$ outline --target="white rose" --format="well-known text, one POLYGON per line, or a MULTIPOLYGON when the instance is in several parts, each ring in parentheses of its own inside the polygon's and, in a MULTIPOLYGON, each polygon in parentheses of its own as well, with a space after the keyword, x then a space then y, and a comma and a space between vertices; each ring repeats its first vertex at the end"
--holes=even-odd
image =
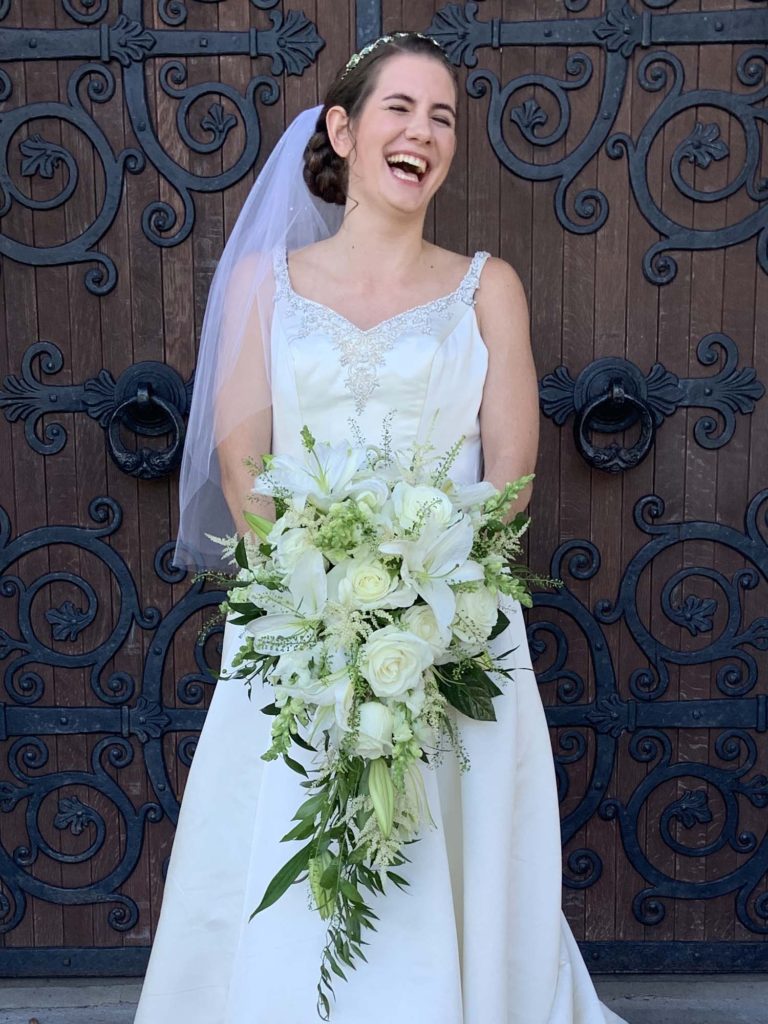
POLYGON ((403 607, 413 603, 417 595, 413 588, 403 583, 398 575, 393 575, 383 563, 375 559, 350 559, 333 570, 334 574, 338 573, 338 600, 343 604, 362 609, 403 607))
POLYGON ((376 701, 362 703, 359 709, 359 731, 355 751, 359 756, 371 759, 391 755, 393 751, 393 718, 392 713, 388 707, 376 701))
POLYGON ((389 496, 389 488, 384 481, 374 476, 349 485, 348 491, 360 508, 366 508, 371 511, 375 511, 381 508, 389 496))
POLYGON ((284 572, 289 573, 293 571, 301 554, 308 548, 312 546, 308 531, 302 528, 290 528, 283 531, 277 539, 273 556, 275 561, 284 572))
POLYGON ((423 516, 422 522, 430 519, 441 525, 448 525, 454 517, 455 509, 449 497, 442 491, 436 488, 424 485, 412 485, 400 480, 393 489, 393 498, 394 510, 398 520, 404 529, 409 529, 423 516))
POLYGON ((450 631, 441 631, 440 627, 430 606, 426 604, 415 604, 404 612, 401 618, 401 622, 408 630, 427 642, 430 646, 435 656, 442 654, 448 648, 450 641, 450 631))
POLYGON ((485 586, 473 591, 462 591, 456 594, 456 610, 454 619, 451 625, 454 634, 461 640, 471 645, 486 640, 498 620, 498 594, 485 586))
POLYGON ((366 604, 375 604, 388 594, 392 584, 392 577, 388 569, 382 562, 374 560, 352 560, 346 567, 345 577, 339 583, 339 596, 341 601, 345 603, 354 602, 362 602, 366 604))
POLYGON ((359 668, 377 696, 383 698, 398 697, 413 688, 423 685, 422 674, 433 661, 432 649, 428 643, 413 633, 401 630, 396 625, 389 625, 372 633, 361 650, 359 668))

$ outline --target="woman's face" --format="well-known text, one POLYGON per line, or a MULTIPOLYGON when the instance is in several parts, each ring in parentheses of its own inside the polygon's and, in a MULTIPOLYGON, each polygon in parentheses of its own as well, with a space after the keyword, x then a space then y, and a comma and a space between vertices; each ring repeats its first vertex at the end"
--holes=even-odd
POLYGON ((403 212, 424 210, 447 176, 456 148, 456 90, 452 76, 439 60, 423 55, 399 54, 383 61, 373 90, 351 124, 343 126, 345 114, 337 120, 341 130, 338 140, 331 137, 335 147, 349 162, 349 195, 358 201, 365 195, 375 201, 383 199, 403 212))

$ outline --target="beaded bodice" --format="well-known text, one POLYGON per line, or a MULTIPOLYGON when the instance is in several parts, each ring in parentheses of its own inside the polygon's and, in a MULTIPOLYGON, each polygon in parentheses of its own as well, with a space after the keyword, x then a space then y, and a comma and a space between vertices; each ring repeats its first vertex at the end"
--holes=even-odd
POLYGON ((306 423, 318 439, 333 441, 361 434, 371 443, 380 442, 385 423, 390 424, 394 443, 407 444, 429 438, 438 449, 449 448, 462 434, 467 438, 460 461, 467 479, 479 479, 480 465, 479 411, 488 360, 474 310, 475 295, 488 252, 476 251, 461 282, 453 292, 403 311, 364 330, 332 308, 298 294, 291 284, 285 249, 274 252, 275 304, 271 343, 273 407, 273 451, 298 451, 300 428, 306 423))
POLYGON ((476 252, 464 277, 456 289, 449 294, 402 311, 367 329, 361 329, 341 314, 325 305, 297 294, 291 285, 285 249, 277 249, 274 256, 274 269, 276 285, 276 299, 286 303, 295 318, 291 336, 304 338, 317 332, 328 335, 337 351, 340 365, 346 369, 345 383, 355 402, 356 412, 361 413, 378 383, 377 370, 397 339, 404 334, 426 334, 438 325, 448 323, 454 315, 457 303, 472 307, 481 271, 489 253, 481 251, 476 252))

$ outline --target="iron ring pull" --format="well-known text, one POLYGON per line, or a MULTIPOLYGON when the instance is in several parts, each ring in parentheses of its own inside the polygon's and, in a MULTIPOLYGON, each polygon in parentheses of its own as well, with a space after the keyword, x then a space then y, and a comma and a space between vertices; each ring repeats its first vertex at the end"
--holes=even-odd
POLYGON ((613 379, 604 392, 577 411, 574 424, 574 437, 578 451, 590 466, 604 471, 616 473, 635 467, 647 456, 655 440, 656 424, 651 410, 645 402, 624 388, 620 379, 613 379), (610 403, 614 409, 627 403, 636 411, 640 421, 640 435, 635 444, 627 448, 617 442, 613 442, 603 447, 596 447, 590 439, 590 421, 595 412, 602 406, 610 403))
POLYGON ((145 384, 139 384, 135 395, 123 400, 111 413, 107 426, 107 445, 111 458, 123 472, 140 479, 155 479, 168 474, 180 464, 185 434, 185 424, 182 415, 175 405, 153 391, 145 384), (143 446, 134 451, 127 449, 120 438, 120 431, 123 415, 131 407, 140 414, 142 409, 162 410, 171 422, 172 441, 165 449, 157 449, 143 446))

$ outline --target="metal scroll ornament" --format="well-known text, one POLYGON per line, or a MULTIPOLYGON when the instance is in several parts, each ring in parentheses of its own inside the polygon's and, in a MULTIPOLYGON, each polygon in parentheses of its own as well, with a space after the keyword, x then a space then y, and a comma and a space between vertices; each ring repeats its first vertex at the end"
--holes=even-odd
POLYGON ((607 357, 591 362, 574 380, 566 366, 560 366, 541 380, 539 389, 541 410, 559 426, 574 414, 574 437, 577 450, 591 467, 610 472, 618 472, 638 466, 650 453, 658 427, 679 407, 703 407, 719 413, 719 421, 711 415, 703 415, 694 426, 694 438, 703 448, 716 449, 727 443, 734 434, 737 413, 748 415, 766 391, 752 367, 738 368, 738 350, 732 339, 719 332, 704 337, 697 346, 697 357, 703 366, 712 366, 724 353, 723 366, 712 377, 681 379, 657 362, 646 375, 634 363, 619 357, 607 357), (594 443, 592 433, 615 434, 637 427, 640 435, 628 446, 614 442, 601 447, 594 443))
POLYGON ((143 479, 156 479, 170 474, 180 463, 185 433, 185 420, 191 401, 193 378, 185 383, 175 370, 163 363, 146 361, 131 365, 115 380, 108 370, 102 369, 97 376, 75 385, 51 385, 35 375, 35 360, 39 361, 40 371, 48 376, 57 373, 64 366, 61 350, 51 342, 37 342, 29 347, 23 358, 20 376, 7 375, 0 391, 0 406, 9 422, 23 421, 26 439, 31 448, 42 455, 53 455, 64 449, 68 436, 60 422, 50 421, 50 416, 67 412, 84 412, 104 429, 108 452, 115 463, 125 473, 143 479), (167 435, 169 439, 165 448, 126 446, 123 436, 128 430, 139 438, 167 435), (45 416, 49 419, 39 431, 45 416))
MULTIPOLYGON (((598 232, 609 216, 609 196, 599 188, 586 188, 573 195, 572 187, 603 146, 610 159, 627 159, 630 186, 638 209, 661 238, 645 252, 641 268, 651 284, 664 285, 674 280, 678 267, 673 252, 721 249, 755 238, 758 265, 768 274, 768 180, 762 174, 768 58, 768 13, 764 0, 752 0, 753 8, 675 11, 672 0, 644 0, 644 6, 622 0, 605 0, 591 16, 508 20, 497 17, 479 18, 480 5, 475 2, 447 4, 436 13, 428 31, 443 45, 453 63, 476 69, 481 50, 520 48, 564 49, 564 73, 561 77, 531 70, 504 83, 490 69, 478 68, 467 77, 467 91, 475 100, 487 96, 488 140, 501 163, 518 177, 535 182, 554 181, 554 210, 561 227, 577 235, 598 232), (661 134, 673 135, 676 121, 686 124, 685 133, 669 156, 664 196, 677 190, 679 195, 700 204, 717 202, 739 195, 747 212, 741 219, 713 229, 693 227, 654 199, 648 176, 651 151, 661 134), (730 60, 733 43, 737 89, 687 88, 683 62, 669 47, 722 45, 725 60, 730 60), (633 137, 613 131, 633 71, 640 89, 659 94, 659 104, 633 137), (581 91, 599 74, 595 117, 586 119, 581 137, 572 138, 572 103, 581 91), (718 189, 698 185, 710 165, 731 157, 732 178, 718 189), (730 120, 730 131, 722 134, 719 123, 698 118, 698 111, 715 108, 730 120), (745 154, 739 167, 729 147, 728 136, 743 138, 745 154), (539 153, 536 160, 527 159, 516 151, 517 141, 539 153), (547 161, 543 157, 548 147, 559 145, 568 152, 547 161), (555 118, 532 93, 547 93, 555 118), (687 119, 694 113, 696 126, 690 131, 687 119)), ((589 6, 587 0, 565 0, 564 12, 580 12, 589 6)))
MULTIPOLYGON (((190 235, 195 222, 195 194, 222 192, 243 178, 255 165, 261 150, 262 132, 259 105, 272 105, 281 97, 278 76, 303 74, 325 44, 314 24, 301 11, 275 11, 277 0, 251 0, 251 5, 268 12, 271 27, 221 31, 187 30, 188 3, 181 0, 157 0, 157 14, 163 25, 155 28, 145 0, 122 0, 119 11, 104 0, 61 0, 64 12, 78 27, 12 28, 2 25, 15 0, 0 0, 0 62, 6 66, 42 61, 60 61, 63 69, 80 60, 68 77, 64 97, 14 106, 14 76, 0 67, 0 102, 6 106, 0 121, 0 255, 31 266, 95 263, 85 274, 86 288, 100 297, 114 289, 118 276, 114 259, 100 248, 122 205, 126 173, 138 174, 151 164, 174 191, 178 201, 152 200, 141 213, 141 230, 153 244, 163 247, 178 245, 190 235), (63 125, 78 136, 77 154, 87 146, 104 181, 99 208, 82 230, 46 246, 16 234, 5 217, 17 208, 41 213, 63 208, 82 187, 87 165, 59 139, 63 125), (253 76, 242 92, 222 80, 189 83, 185 60, 200 56, 270 58, 270 73, 253 76), (125 117, 136 144, 117 151, 100 124, 100 106, 123 101, 125 117), (190 161, 173 155, 180 143, 192 155, 225 154, 225 168, 206 174, 190 169, 190 161), (176 116, 159 125, 149 101, 153 77, 164 94, 176 102, 176 116), (238 125, 240 142, 233 156, 225 143, 238 125), (49 183, 54 193, 37 199, 38 185, 49 183)), ((103 115, 121 121, 121 112, 103 115)))

